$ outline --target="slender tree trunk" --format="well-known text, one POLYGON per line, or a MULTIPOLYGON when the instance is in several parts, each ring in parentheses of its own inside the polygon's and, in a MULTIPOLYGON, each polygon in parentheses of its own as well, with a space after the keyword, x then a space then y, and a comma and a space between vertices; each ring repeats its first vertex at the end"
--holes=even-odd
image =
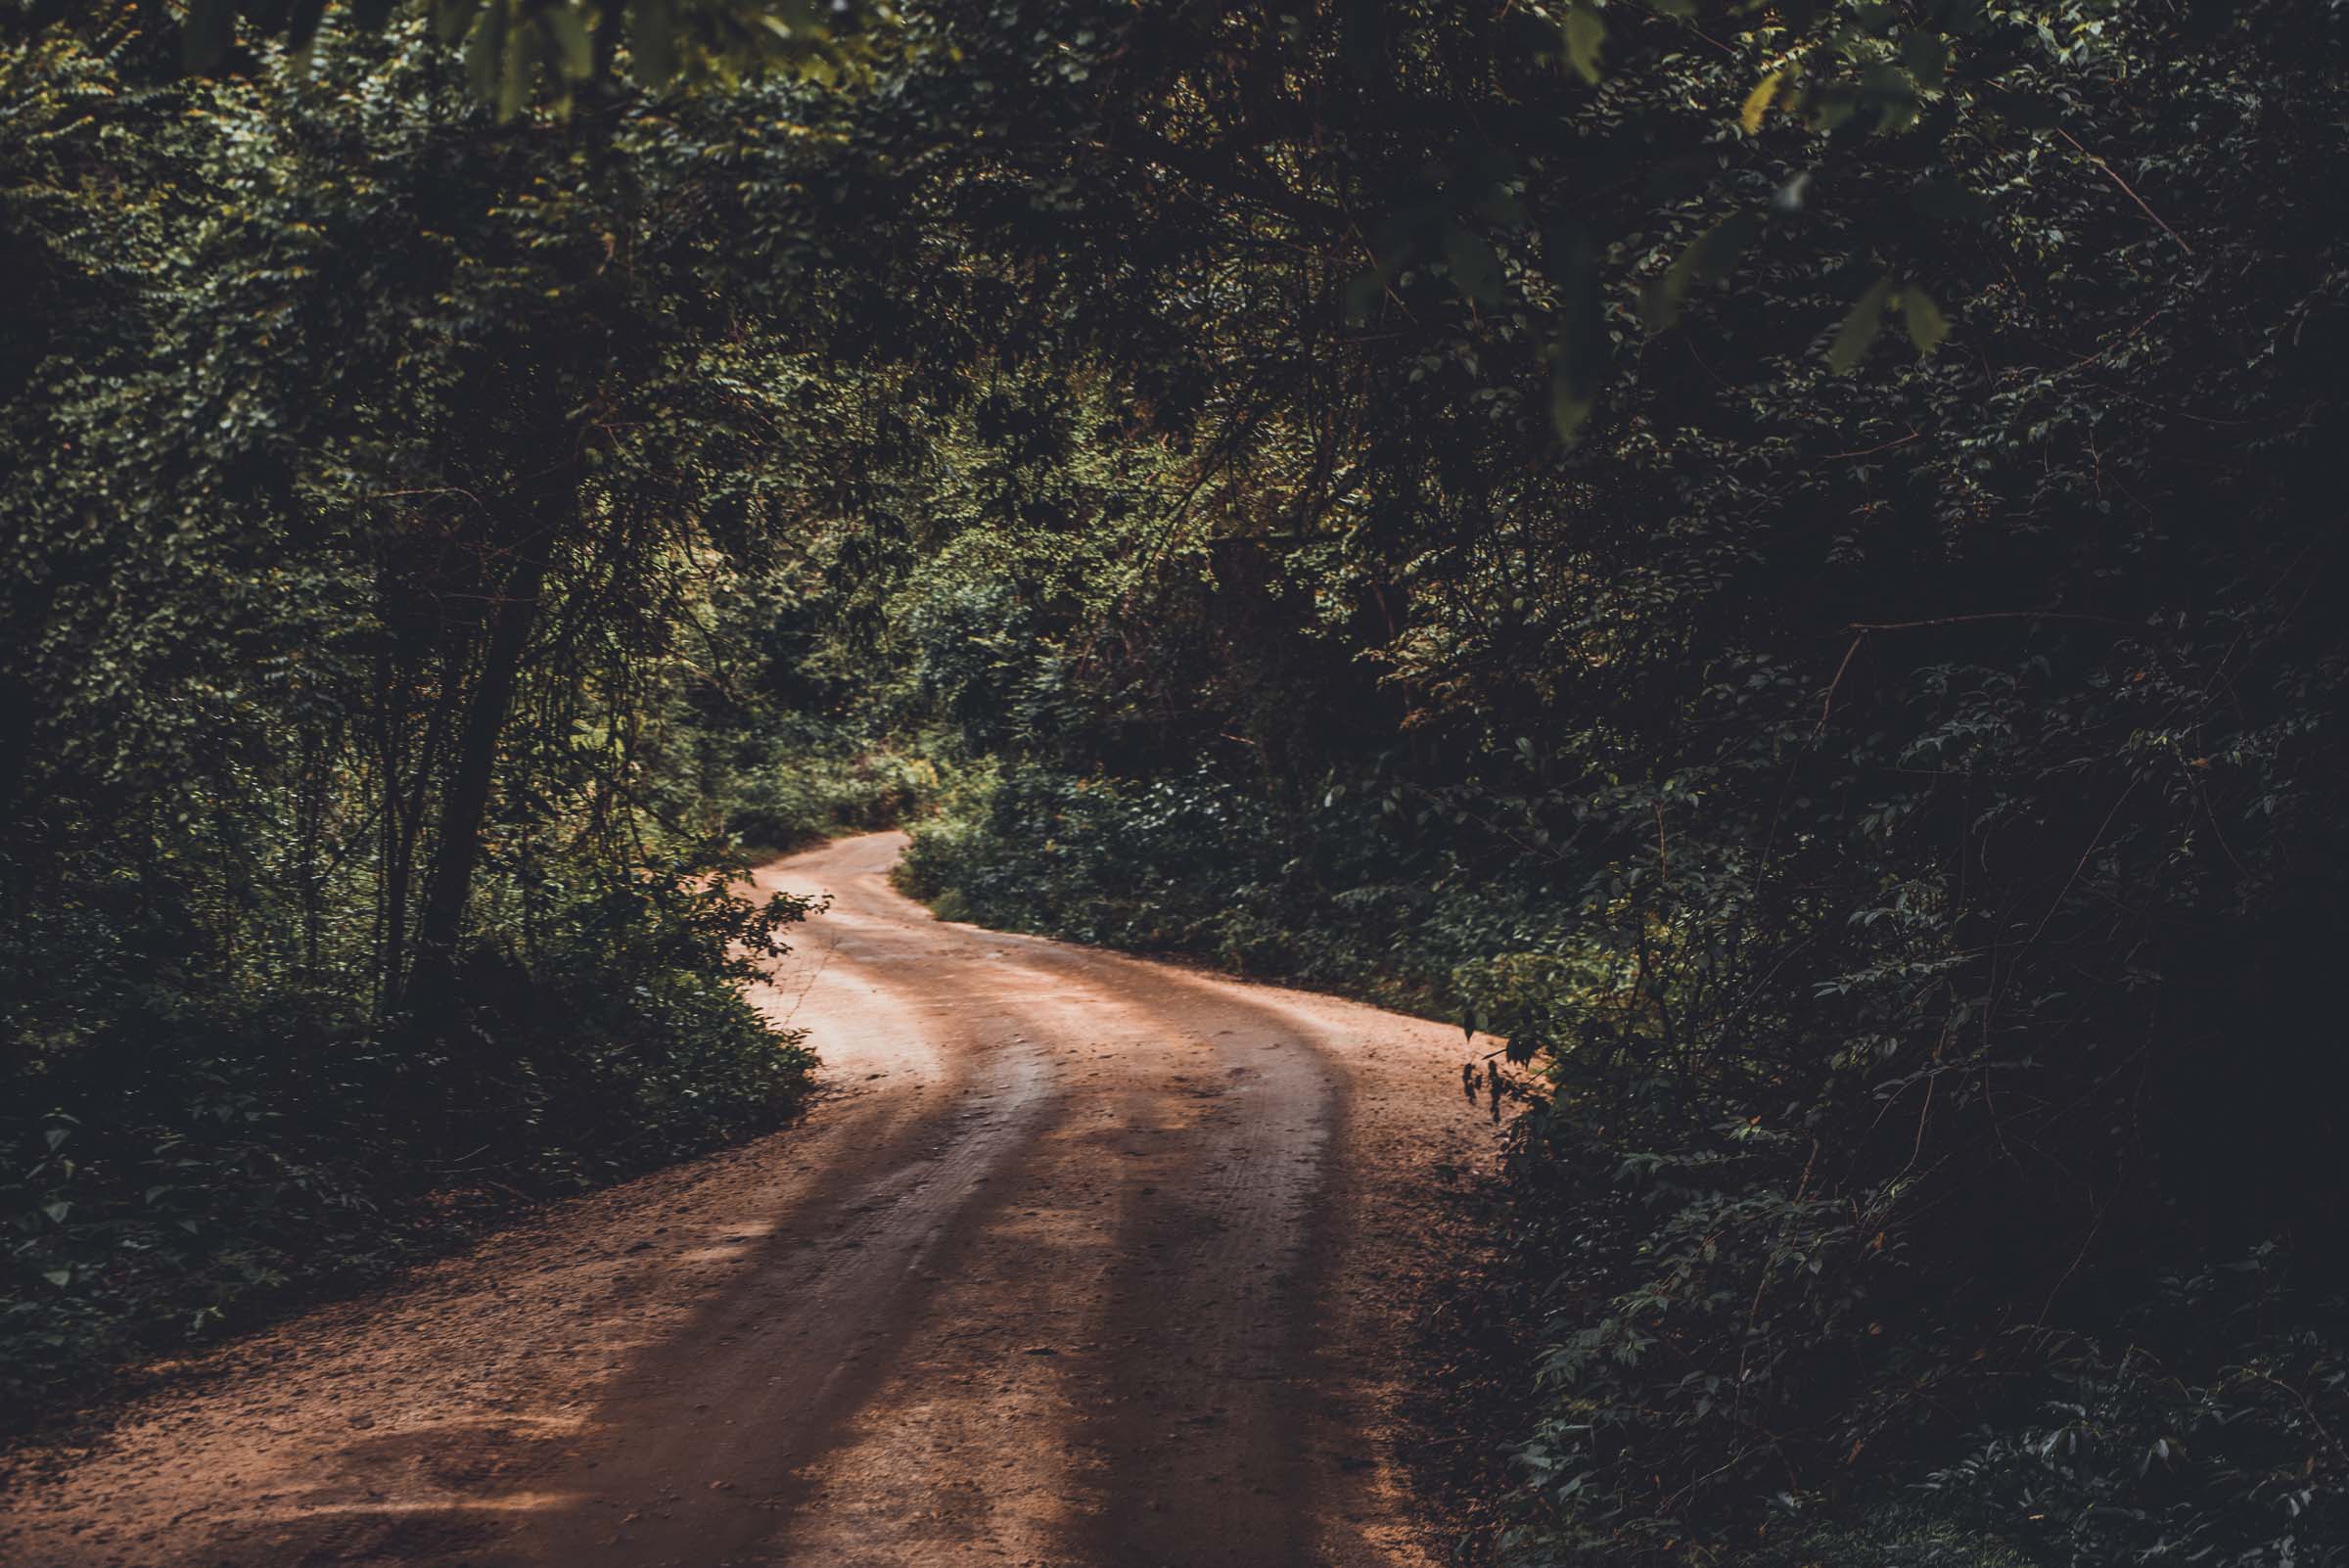
POLYGON ((402 992, 402 1005, 422 1033, 442 1033, 451 1024, 457 948, 481 849, 481 832, 494 785, 499 741, 511 711, 521 667, 538 613, 554 536, 557 508, 575 504, 569 485, 532 511, 515 551, 516 562, 489 614, 484 661, 466 712, 441 803, 438 842, 415 933, 413 966, 402 992))
POLYGON ((397 739, 403 718, 396 707, 399 694, 390 646, 378 652, 376 720, 382 801, 379 894, 379 965, 377 977, 377 1008, 379 1017, 394 1008, 404 964, 406 889, 401 844, 403 807, 397 739))

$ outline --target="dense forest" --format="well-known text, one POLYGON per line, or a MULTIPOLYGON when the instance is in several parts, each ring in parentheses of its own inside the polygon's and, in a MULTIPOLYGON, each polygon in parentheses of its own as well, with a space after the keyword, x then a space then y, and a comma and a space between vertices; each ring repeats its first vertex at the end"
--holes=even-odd
POLYGON ((750 863, 845 827, 908 826, 900 884, 945 916, 1288 979, 1459 1025, 1510 1103, 1495 1278, 1523 1393, 1474 1556, 1506 1563, 2298 1564, 2349 1561, 2349 1338, 2340 1231, 2349 1097, 2330 965, 2349 937, 2349 571, 2329 466, 2349 442, 2349 193, 2333 179, 2349 99, 2349 17, 2284 0, 1332 0, 1283 10, 1185 0, 469 0, 8 5, 0 31, 0 530, 1 1394, 26 1425, 89 1397, 124 1366, 396 1265, 521 1202, 613 1180, 789 1121, 824 1048, 758 1013, 742 988, 809 905, 743 892, 750 863))

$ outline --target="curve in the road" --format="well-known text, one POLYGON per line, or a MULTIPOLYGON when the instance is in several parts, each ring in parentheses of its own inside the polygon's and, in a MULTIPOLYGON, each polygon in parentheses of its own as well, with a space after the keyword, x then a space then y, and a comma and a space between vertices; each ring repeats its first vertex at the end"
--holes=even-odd
POLYGON ((1414 1277, 1443 1265, 1422 1177, 1485 1159, 1491 1133, 1460 1108, 1456 1032, 1349 1003, 936 920, 886 883, 901 836, 847 839, 763 869, 762 885, 832 896, 760 999, 818 1045, 833 1092, 799 1129, 553 1211, 424 1274, 395 1298, 319 1311, 217 1354, 186 1387, 127 1409, 94 1450, 22 1455, 0 1502, 0 1560, 40 1568, 385 1563, 589 1567, 1030 1564, 1070 1568, 1344 1568, 1433 1563, 1440 1555, 1396 1458, 1405 1383, 1399 1360, 1414 1277))

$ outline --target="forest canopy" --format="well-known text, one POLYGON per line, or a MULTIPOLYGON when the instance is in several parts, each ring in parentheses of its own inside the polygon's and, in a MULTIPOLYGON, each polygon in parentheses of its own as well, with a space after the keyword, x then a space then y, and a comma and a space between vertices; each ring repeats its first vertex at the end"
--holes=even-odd
POLYGON ((803 908, 727 892, 752 857, 847 825, 912 824, 905 884, 949 913, 1340 989, 1459 1023, 1509 1064, 1508 1294, 1533 1409, 1495 1500, 1504 1561, 2339 1562, 2349 1412, 2338 1223, 2345 1083, 2328 964, 2345 933, 2341 354, 2349 346, 2340 8, 2255 0, 1334 1, 1293 9, 1102 0, 526 0, 10 7, 0 36, 0 432, 11 481, 0 495, 0 1128, 12 1392, 52 1404, 131 1353, 254 1314, 315 1272, 379 1267, 467 1206, 583 1185, 778 1123, 803 1096, 812 1058, 746 1003, 741 985, 803 908))

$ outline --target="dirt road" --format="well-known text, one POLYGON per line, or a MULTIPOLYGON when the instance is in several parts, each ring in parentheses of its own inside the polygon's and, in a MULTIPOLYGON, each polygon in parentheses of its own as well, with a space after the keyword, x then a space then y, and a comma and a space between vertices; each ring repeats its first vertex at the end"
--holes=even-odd
POLYGON ((801 1128, 540 1214, 380 1300, 337 1305, 234 1344, 126 1412, 94 1450, 32 1454, 5 1479, 0 1559, 14 1568, 261 1568, 313 1564, 798 1565, 1341 1568, 1433 1564, 1442 1554, 1398 1464, 1406 1305, 1443 1251, 1426 1198, 1426 1172, 1487 1160, 1493 1131, 1459 1097, 1457 1032, 1339 1001, 936 920, 886 884, 899 836, 845 840, 766 868, 762 883, 835 898, 779 971, 763 1004, 812 1034, 834 1089, 801 1128))

